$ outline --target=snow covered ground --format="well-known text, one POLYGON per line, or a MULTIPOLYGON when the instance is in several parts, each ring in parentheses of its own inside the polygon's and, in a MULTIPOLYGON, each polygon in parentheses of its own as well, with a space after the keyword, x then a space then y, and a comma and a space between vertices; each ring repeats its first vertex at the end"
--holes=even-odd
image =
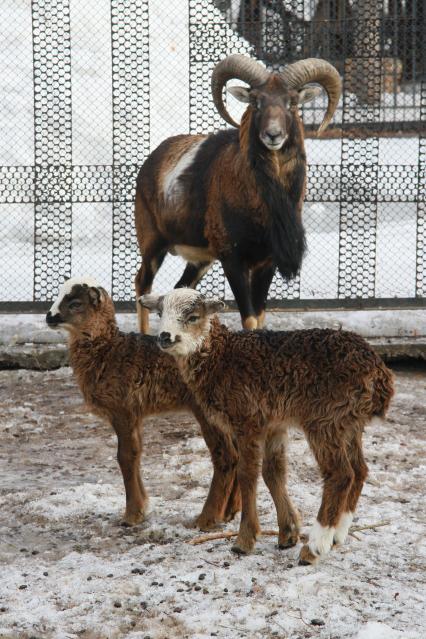
MULTIPOLYGON (((211 470, 205 446, 192 416, 176 415, 146 420, 143 476, 151 497, 151 514, 146 522, 132 530, 119 526, 124 500, 123 489, 115 457, 115 439, 109 427, 87 413, 68 368, 54 372, 0 371, 0 565, 0 637, 7 639, 173 639, 236 638, 271 639, 421 639, 425 638, 426 578, 426 511, 424 498, 426 418, 426 370, 407 370, 396 373, 398 391, 387 422, 370 425, 365 436, 365 450, 370 470, 357 513, 355 525, 386 524, 360 532, 316 567, 298 567, 297 562, 299 547, 279 552, 274 537, 261 537, 252 556, 239 558, 230 553, 230 542, 222 540, 193 546, 187 544, 198 533, 189 527, 206 494, 211 470)), ((301 435, 291 434, 289 490, 302 513, 305 533, 319 505, 320 483, 317 468, 301 435)), ((274 508, 262 481, 259 486, 259 518, 264 529, 275 528, 274 508)), ((225 528, 236 530, 237 520, 225 528)))

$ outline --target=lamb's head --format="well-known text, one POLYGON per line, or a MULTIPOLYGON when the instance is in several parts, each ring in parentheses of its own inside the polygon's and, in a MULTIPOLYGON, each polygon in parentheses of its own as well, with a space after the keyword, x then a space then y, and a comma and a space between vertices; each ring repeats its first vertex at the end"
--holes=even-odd
POLYGON ((50 328, 65 328, 72 333, 86 332, 97 326, 102 322, 115 321, 114 307, 111 299, 106 290, 90 277, 74 277, 64 282, 59 291, 58 296, 46 316, 46 322, 50 328))
POLYGON ((318 131, 324 131, 335 112, 341 91, 341 79, 336 69, 325 60, 311 58, 298 61, 285 67, 278 73, 271 73, 258 62, 240 54, 233 54, 218 63, 214 69, 211 84, 213 101, 220 115, 230 124, 238 126, 229 114, 222 97, 222 90, 228 80, 235 78, 247 83, 249 87, 237 86, 229 87, 228 91, 238 100, 248 104, 252 116, 251 120, 254 130, 264 147, 273 151, 279 151, 291 137, 298 105, 311 100, 325 89, 328 96, 328 107, 318 131), (320 84, 322 88, 309 86, 309 82, 320 84))
POLYGON ((146 308, 159 314, 160 318, 158 339, 160 348, 176 357, 185 357, 199 349, 209 333, 211 318, 213 314, 224 308, 224 304, 221 300, 207 299, 200 293, 192 289, 184 288, 179 288, 163 296, 148 294, 139 298, 139 302, 146 308))

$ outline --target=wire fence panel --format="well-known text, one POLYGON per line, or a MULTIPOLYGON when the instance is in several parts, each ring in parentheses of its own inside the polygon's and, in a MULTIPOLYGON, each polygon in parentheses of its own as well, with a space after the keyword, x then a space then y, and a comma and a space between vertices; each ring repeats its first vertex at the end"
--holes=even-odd
MULTIPOLYGON (((0 6, 2 37, 0 49, 0 80, 3 93, 0 108, 0 310, 41 308, 54 298, 62 281, 71 275, 91 274, 112 291, 115 302, 131 304, 134 296, 133 279, 140 263, 133 218, 136 173, 148 155, 164 138, 181 133, 209 133, 226 126, 214 108, 210 91, 210 74, 218 61, 231 53, 249 54, 274 70, 303 57, 324 57, 335 65, 343 77, 343 95, 330 128, 319 140, 315 134, 328 100, 322 95, 303 107, 308 173, 304 218, 309 248, 299 276, 288 282, 276 273, 268 296, 272 306, 422 304, 426 293, 426 43, 426 9, 422 0, 169 0, 97 0, 96 4, 78 0, 3 0, 0 6)), ((232 292, 217 261, 199 284, 202 291, 232 300, 232 292)), ((154 288, 162 292, 172 287, 182 274, 184 262, 169 254, 155 279, 154 288)), ((231 96, 227 107, 237 120, 243 108, 231 96)))

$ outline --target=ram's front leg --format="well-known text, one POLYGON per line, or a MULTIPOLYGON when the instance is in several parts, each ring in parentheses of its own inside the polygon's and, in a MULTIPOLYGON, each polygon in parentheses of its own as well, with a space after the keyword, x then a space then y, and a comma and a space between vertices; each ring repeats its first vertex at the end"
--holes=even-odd
POLYGON ((251 297, 253 306, 257 319, 257 328, 259 329, 263 328, 265 317, 265 312, 268 293, 275 271, 275 265, 269 261, 257 266, 253 269, 251 279, 251 297))
POLYGON ((252 330, 257 328, 258 322, 251 298, 249 270, 242 260, 235 256, 231 256, 221 260, 222 265, 226 276, 228 280, 236 301, 240 313, 243 328, 247 330, 252 330))
POLYGON ((118 443, 117 454, 117 458, 122 474, 125 488, 126 500, 126 508, 123 520, 123 524, 129 526, 135 525, 143 521, 148 503, 148 497, 141 478, 140 471, 140 462, 142 451, 142 423, 136 422, 130 418, 120 417, 114 419, 112 424, 117 435, 118 443))

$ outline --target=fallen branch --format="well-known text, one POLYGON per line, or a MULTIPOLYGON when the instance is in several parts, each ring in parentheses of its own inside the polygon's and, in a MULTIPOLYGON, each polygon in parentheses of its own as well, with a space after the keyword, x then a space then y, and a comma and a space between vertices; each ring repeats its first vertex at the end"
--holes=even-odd
MULTIPOLYGON (((209 533, 196 537, 187 542, 191 545, 196 545, 204 543, 210 541, 220 539, 227 539, 238 536, 238 532, 230 531, 224 531, 226 532, 209 533)), ((261 535, 277 536, 279 531, 273 530, 265 530, 260 532, 261 535)))
POLYGON ((356 539, 357 541, 361 541, 361 538, 354 533, 350 531, 347 533, 352 537, 356 539))
POLYGON ((375 524, 373 524, 362 526, 352 526, 349 531, 350 533, 354 533, 359 532, 364 530, 373 529, 383 526, 390 525, 392 521, 388 520, 384 520, 386 521, 379 522, 375 524))
MULTIPOLYGON (((211 533, 207 533, 194 538, 187 542, 191 545, 197 545, 211 541, 214 541, 220 539, 229 539, 238 536, 238 532, 234 531, 221 531, 223 532, 211 533)), ((352 526, 349 531, 349 534, 359 541, 361 539, 354 534, 354 533, 366 530, 373 529, 386 525, 390 525, 391 521, 387 520, 378 523, 362 526, 352 526)), ((278 536, 278 531, 274 530, 262 530, 259 535, 268 536, 278 536)), ((308 540, 308 536, 304 534, 300 534, 300 541, 305 542, 308 540)))

